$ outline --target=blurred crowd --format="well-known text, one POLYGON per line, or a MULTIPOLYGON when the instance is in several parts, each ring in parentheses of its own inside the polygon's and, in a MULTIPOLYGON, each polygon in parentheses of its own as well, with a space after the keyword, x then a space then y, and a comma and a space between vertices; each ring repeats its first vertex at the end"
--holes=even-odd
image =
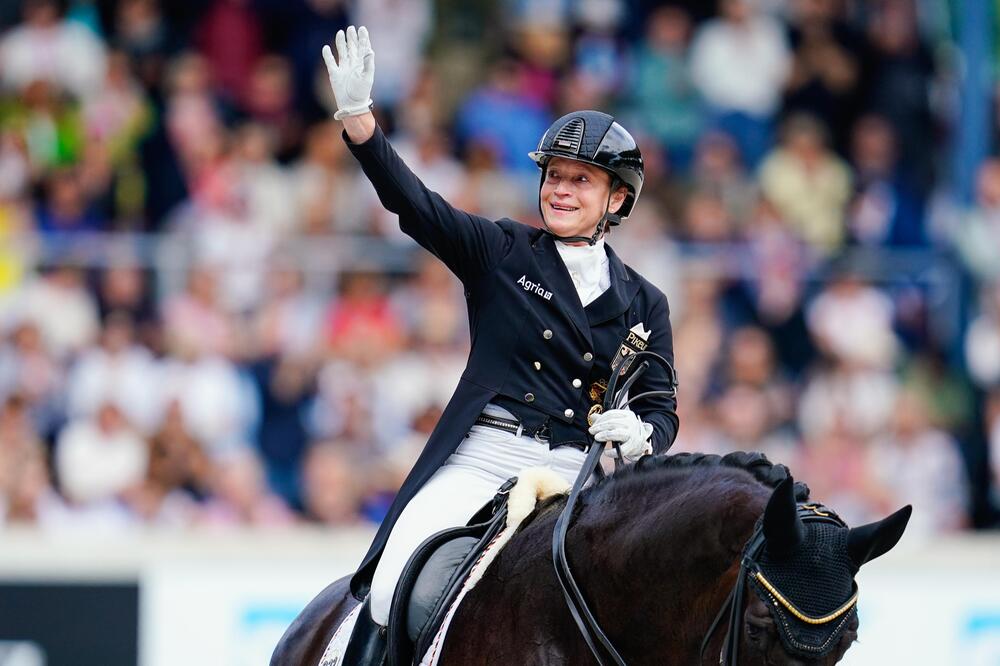
POLYGON ((611 111, 641 142, 647 182, 633 217, 609 239, 622 257, 666 292, 672 306, 681 429, 674 451, 763 450, 854 524, 909 503, 916 507, 911 527, 929 535, 995 524, 1000 447, 1000 157, 979 165, 974 202, 953 195, 946 151, 956 123, 954 19, 941 4, 908 0, 740 0, 656 2, 639 0, 211 0, 21 0, 2 3, 0 31, 0 524, 34 524, 43 529, 115 529, 136 526, 350 524, 378 522, 433 427, 463 368, 469 344, 462 285, 401 233, 345 150, 319 52, 339 27, 367 25, 376 51, 375 111, 399 152, 432 189, 466 210, 537 224, 537 167, 526 157, 552 119, 573 108, 611 111))

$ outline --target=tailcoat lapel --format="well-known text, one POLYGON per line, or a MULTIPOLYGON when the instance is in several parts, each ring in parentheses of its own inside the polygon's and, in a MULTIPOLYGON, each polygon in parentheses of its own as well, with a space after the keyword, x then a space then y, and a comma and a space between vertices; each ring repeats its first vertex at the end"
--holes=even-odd
POLYGON ((609 258, 609 268, 611 283, 609 288, 585 308, 589 326, 595 326, 618 317, 626 311, 638 292, 640 285, 638 280, 631 278, 623 263, 608 244, 604 244, 609 258))
POLYGON ((574 285, 566 267, 559 255, 552 237, 546 233, 541 233, 539 238, 533 243, 536 258, 545 278, 552 286, 553 299, 569 318, 577 329, 586 340, 589 346, 593 345, 588 319, 574 285))

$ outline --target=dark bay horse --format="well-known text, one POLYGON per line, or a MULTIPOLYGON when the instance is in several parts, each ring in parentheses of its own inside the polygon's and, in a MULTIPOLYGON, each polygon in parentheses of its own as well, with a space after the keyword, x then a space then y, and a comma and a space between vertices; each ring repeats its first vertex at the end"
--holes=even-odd
MULTIPOLYGON (((602 628, 629 665, 718 665, 726 631, 733 631, 741 664, 767 666, 831 665, 839 661, 858 635, 856 608, 839 616, 836 633, 828 631, 823 651, 803 654, 796 637, 807 643, 824 627, 798 623, 771 609, 779 604, 759 587, 748 584, 731 628, 723 620, 715 631, 709 631, 740 575, 741 554, 761 518, 762 554, 775 562, 775 576, 786 585, 801 617, 810 618, 801 611, 824 612, 825 596, 849 597, 856 589, 852 578, 862 564, 890 550, 901 536, 910 514, 908 506, 883 521, 855 528, 805 525, 796 512, 796 495, 786 469, 746 455, 720 457, 679 455, 648 457, 584 490, 566 544, 574 574, 602 628)), ((565 498, 546 502, 503 550, 459 608, 451 624, 439 661, 442 666, 481 664, 566 666, 595 663, 568 609, 553 569, 551 544, 554 524, 565 498)), ((350 596, 346 577, 328 586, 301 612, 276 647, 271 666, 316 666, 339 621, 358 603, 350 596)))

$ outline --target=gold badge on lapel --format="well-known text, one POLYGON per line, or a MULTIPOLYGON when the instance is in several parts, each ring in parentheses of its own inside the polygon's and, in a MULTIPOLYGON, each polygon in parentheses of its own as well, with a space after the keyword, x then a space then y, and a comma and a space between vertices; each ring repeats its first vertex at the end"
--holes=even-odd
MULTIPOLYGON (((619 357, 623 358, 637 352, 644 351, 648 348, 648 341, 652 331, 645 329, 644 324, 641 322, 631 328, 619 348, 616 357, 615 362, 619 362, 619 357)), ((629 364, 622 364, 622 375, 628 369, 629 364)))

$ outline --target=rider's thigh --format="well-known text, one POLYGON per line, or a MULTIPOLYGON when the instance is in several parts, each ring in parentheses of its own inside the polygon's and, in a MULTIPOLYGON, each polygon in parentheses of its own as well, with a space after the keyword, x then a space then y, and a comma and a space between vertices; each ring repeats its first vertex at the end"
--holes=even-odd
POLYGON ((392 597, 397 581, 411 554, 426 538, 443 529, 464 525, 488 501, 492 499, 503 480, 459 466, 446 465, 439 469, 408 503, 393 527, 374 574, 371 586, 371 612, 373 620, 382 625, 387 623, 392 597))

